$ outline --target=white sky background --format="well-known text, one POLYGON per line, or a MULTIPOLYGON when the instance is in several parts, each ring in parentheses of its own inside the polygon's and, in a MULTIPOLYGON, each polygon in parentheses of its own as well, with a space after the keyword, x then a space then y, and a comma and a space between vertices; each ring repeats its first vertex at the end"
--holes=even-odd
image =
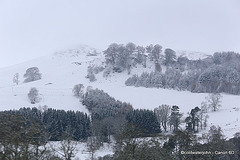
POLYGON ((140 45, 156 44, 157 43, 165 47, 169 47, 175 50, 186 50, 212 53, 216 51, 233 51, 240 52, 240 0, 0 0, 0 67, 6 66, 18 63, 63 49, 74 48, 81 44, 86 44, 96 48, 105 49, 109 44, 114 42, 121 43, 133 42, 140 45))

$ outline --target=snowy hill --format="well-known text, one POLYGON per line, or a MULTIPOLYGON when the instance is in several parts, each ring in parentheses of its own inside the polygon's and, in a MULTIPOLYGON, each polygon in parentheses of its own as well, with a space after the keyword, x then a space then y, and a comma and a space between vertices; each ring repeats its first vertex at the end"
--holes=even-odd
POLYGON ((1 110, 12 109, 17 109, 21 107, 36 107, 46 105, 49 107, 60 109, 78 110, 82 111, 87 112, 87 111, 76 98, 72 96, 72 89, 75 84, 82 83, 86 84, 88 80, 84 78, 87 70, 87 66, 95 59, 97 60, 96 56, 90 56, 90 54, 95 52, 86 46, 84 46, 79 49, 73 50, 68 50, 65 52, 57 52, 53 54, 42 57, 28 62, 5 68, 1 69, 0 72, 1 77, 0 80, 0 93, 1 97, 0 100, 1 110), (29 67, 38 67, 42 75, 42 79, 40 80, 28 83, 23 83, 23 76, 26 71, 29 67), (31 87, 36 87, 41 95, 41 102, 36 104, 30 104, 27 95, 31 87), (15 73, 19 73, 20 77, 20 84, 18 85, 13 84, 12 80, 15 73))
MULTIPOLYGON (((102 76, 102 72, 96 75, 97 81, 93 82, 88 82, 90 81, 84 77, 87 75, 87 69, 89 65, 104 65, 104 56, 99 50, 86 46, 82 46, 78 48, 59 52, 36 59, 20 64, 5 68, 0 69, 0 110, 18 109, 22 107, 37 107, 46 105, 50 108, 69 110, 82 111, 88 113, 87 109, 80 103, 78 99, 73 96, 72 91, 73 86, 80 83, 84 85, 85 87, 90 86, 101 89, 108 93, 111 96, 118 100, 131 103, 134 108, 153 109, 161 104, 176 105, 180 106, 180 112, 184 113, 184 117, 186 117, 187 113, 196 106, 200 106, 208 94, 200 93, 193 93, 186 91, 180 91, 163 89, 145 88, 138 88, 125 86, 124 82, 130 75, 125 72, 113 74, 110 77, 106 78, 102 76), (40 80, 28 83, 23 83, 23 75, 29 67, 38 67, 42 75, 42 79, 40 80), (39 103, 31 104, 28 99, 27 95, 31 87, 36 87, 39 91, 42 100, 39 103), (19 73, 21 81, 19 85, 15 85, 12 80, 15 73, 19 73)), ((231 137, 240 130, 240 125, 239 121, 240 117, 240 101, 239 96, 223 94, 222 107, 219 111, 208 113, 210 117, 208 121, 209 126, 212 125, 217 125, 221 126, 226 136, 231 137)), ((144 69, 140 67, 134 68, 131 74, 139 73, 152 70, 150 65, 144 69)))

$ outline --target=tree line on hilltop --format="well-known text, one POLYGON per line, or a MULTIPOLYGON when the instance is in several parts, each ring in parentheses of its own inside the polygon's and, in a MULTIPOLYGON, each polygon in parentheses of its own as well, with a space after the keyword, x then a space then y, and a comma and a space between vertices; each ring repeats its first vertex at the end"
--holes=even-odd
POLYGON ((125 45, 114 43, 110 44, 106 50, 104 50, 105 60, 105 68, 101 67, 101 71, 99 66, 90 66, 88 72, 88 76, 90 80, 95 81, 96 79, 94 75, 102 71, 103 71, 103 76, 107 76, 114 72, 122 72, 126 71, 129 75, 132 69, 140 65, 145 68, 148 66, 154 66, 154 71, 147 73, 143 73, 140 75, 134 75, 128 79, 127 79, 125 84, 129 86, 165 88, 170 88, 180 90, 188 90, 192 92, 213 93, 219 93, 223 92, 233 94, 240 94, 240 65, 239 63, 240 57, 239 53, 230 51, 228 52, 217 52, 202 59, 192 60, 185 56, 177 56, 175 51, 173 49, 167 48, 163 51, 162 46, 158 44, 152 45, 152 44, 145 47, 137 45, 131 42, 125 45), (166 69, 162 70, 164 66, 166 69))

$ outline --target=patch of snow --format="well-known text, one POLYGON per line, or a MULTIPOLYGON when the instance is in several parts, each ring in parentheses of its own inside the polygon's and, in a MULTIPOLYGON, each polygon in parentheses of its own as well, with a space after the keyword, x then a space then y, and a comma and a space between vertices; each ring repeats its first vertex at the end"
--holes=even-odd
POLYGON ((96 55, 100 54, 100 51, 87 45, 81 45, 75 49, 71 49, 67 50, 59 51, 53 54, 56 56, 60 56, 63 57, 61 56, 74 57, 78 57, 82 55, 94 56, 98 56, 96 55))
POLYGON ((207 53, 202 52, 192 51, 177 51, 176 53, 179 58, 181 56, 186 57, 190 60, 194 60, 203 59, 208 57, 212 55, 207 53))

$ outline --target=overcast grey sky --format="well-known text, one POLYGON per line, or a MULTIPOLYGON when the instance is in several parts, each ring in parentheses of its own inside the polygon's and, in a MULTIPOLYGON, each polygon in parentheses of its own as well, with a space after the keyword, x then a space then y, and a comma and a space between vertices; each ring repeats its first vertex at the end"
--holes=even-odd
POLYGON ((133 42, 142 45, 153 44, 157 43, 165 47, 169 47, 175 50, 186 50, 207 52, 224 51, 230 50, 240 52, 240 0, 0 0, 0 67, 7 66, 57 51, 62 49, 73 48, 80 44, 86 44, 96 48, 105 49, 109 44, 114 42, 121 43, 133 42))

